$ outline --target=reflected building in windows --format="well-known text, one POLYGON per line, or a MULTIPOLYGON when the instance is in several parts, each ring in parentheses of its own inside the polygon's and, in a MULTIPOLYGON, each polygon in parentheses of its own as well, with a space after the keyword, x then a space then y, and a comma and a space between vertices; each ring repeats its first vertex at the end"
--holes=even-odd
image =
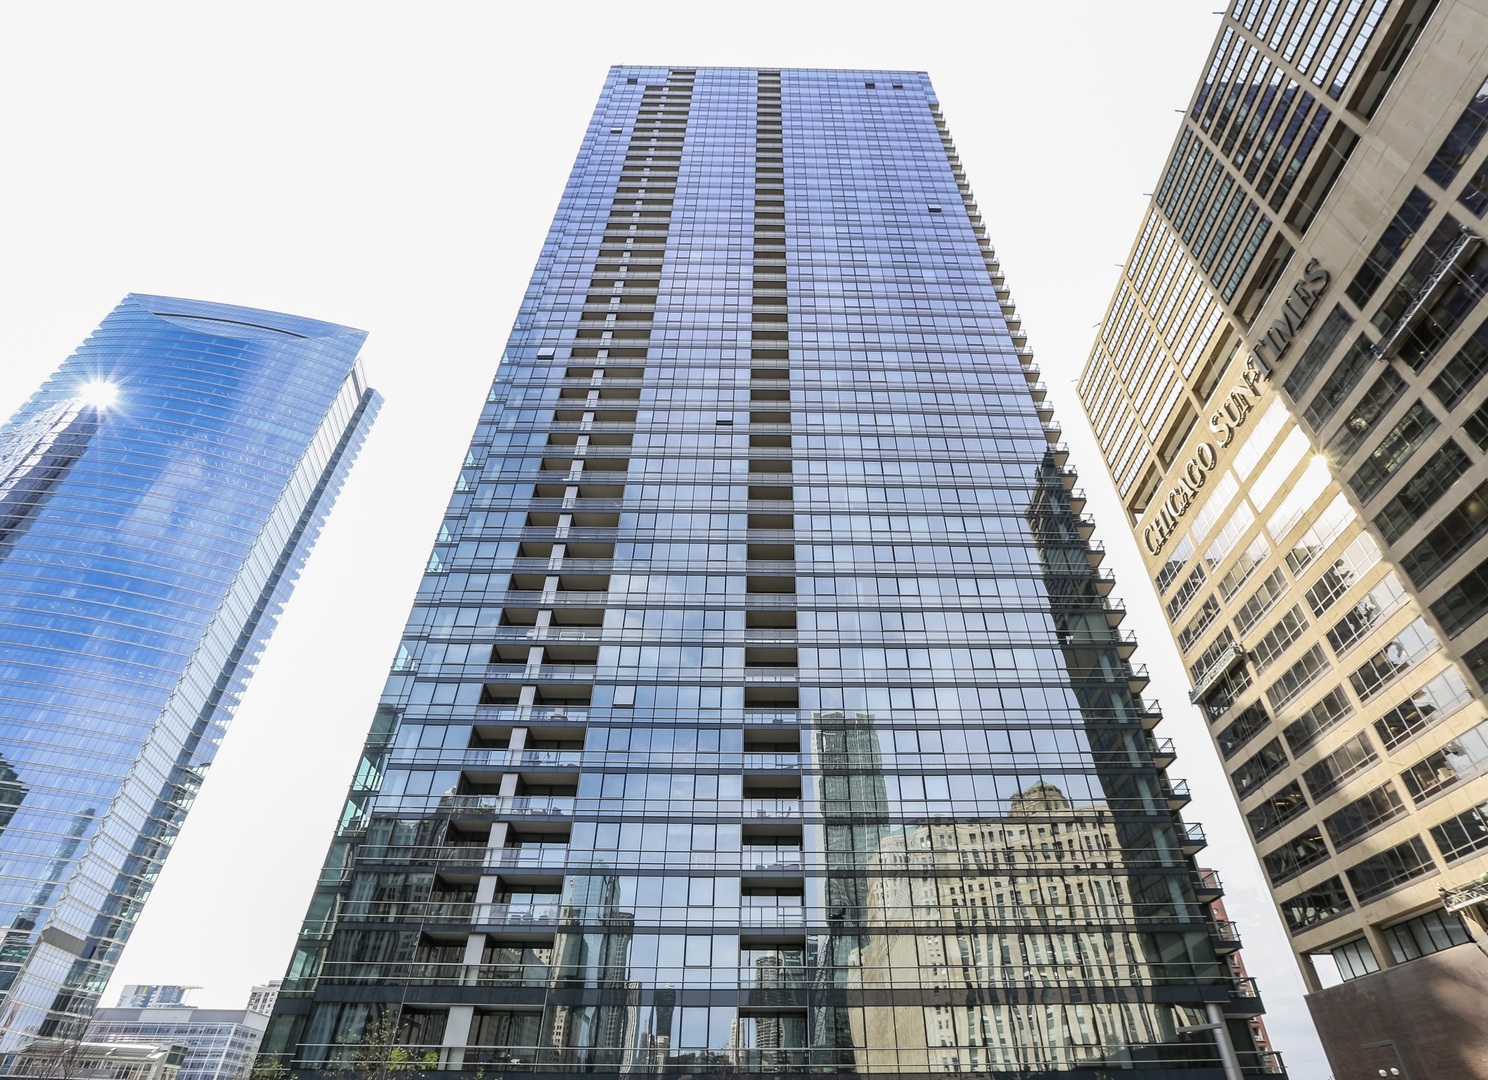
POLYGON ((1184 801, 1125 633, 1005 282, 924 73, 619 67, 612 69, 454 491, 269 1029, 264 1049, 301 1076, 338 1067, 379 1019, 450 1074, 485 1067, 559 1075, 923 1074, 1007 1067, 1088 1079, 1131 1066, 1204 1080, 1280 1066, 1246 1043, 1258 1000, 1230 978, 1211 934, 1213 885, 1192 863, 1201 835, 1175 814, 1184 801), (481 959, 494 947, 552 959, 501 985, 482 984, 481 959), (405 959, 437 952, 460 960, 434 973, 405 959), (1005 904, 962 903, 997 884, 1005 904), (347 905, 385 889, 387 905, 347 905))
POLYGON ((6 868, 0 889, 0 1066, 11 1068, 37 1035, 76 1038, 105 984, 216 750, 242 689, 379 403, 356 369, 361 331, 252 309, 152 296, 129 296, 0 432, 0 859, 6 868))

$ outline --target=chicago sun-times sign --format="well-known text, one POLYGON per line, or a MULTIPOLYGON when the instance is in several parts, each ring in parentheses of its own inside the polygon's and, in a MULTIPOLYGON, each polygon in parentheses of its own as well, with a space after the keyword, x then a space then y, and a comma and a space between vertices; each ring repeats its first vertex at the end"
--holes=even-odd
POLYGON ((1197 500, 1198 492, 1221 463, 1221 451, 1231 446, 1246 425, 1277 362, 1285 355, 1299 331, 1316 308, 1331 279, 1329 272, 1312 258, 1284 300, 1282 312, 1253 342, 1237 381, 1216 400, 1207 420, 1207 430, 1214 437, 1198 444, 1189 458, 1174 469, 1176 477, 1166 494, 1154 507, 1151 520, 1141 532, 1144 545, 1149 554, 1158 555, 1197 500))

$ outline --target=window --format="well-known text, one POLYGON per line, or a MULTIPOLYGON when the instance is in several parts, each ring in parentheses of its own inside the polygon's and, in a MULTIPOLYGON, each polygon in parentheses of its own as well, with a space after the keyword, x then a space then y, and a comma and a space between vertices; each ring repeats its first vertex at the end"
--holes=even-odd
POLYGON ((1245 583, 1257 567, 1270 553, 1271 548, 1264 537, 1257 537, 1237 559, 1236 562, 1218 583, 1218 590, 1227 603, 1245 583))
POLYGON ((1209 688, 1200 704, 1207 718, 1212 721, 1222 716, 1251 685, 1252 679, 1246 665, 1240 664, 1232 668, 1209 688))
POLYGON ((1434 871, 1435 867, 1423 841, 1417 836, 1404 843, 1363 861, 1348 869, 1346 875, 1355 895, 1361 903, 1365 903, 1417 878, 1434 871))
POLYGON ((1473 335, 1443 368, 1439 375, 1432 381, 1429 388, 1446 409, 1450 410, 1463 400, 1488 369, 1488 321, 1484 321, 1473 335))
POLYGON ((1482 803, 1431 828, 1430 833, 1444 860, 1449 864, 1488 847, 1488 803, 1482 803))
POLYGON ((1368 369, 1375 364, 1371 351, 1372 346, 1367 337, 1360 335, 1335 367, 1304 411, 1303 416, 1307 423, 1316 431, 1320 430, 1368 369))
POLYGON ((1377 756, 1367 734, 1362 732, 1326 757, 1303 772, 1303 780, 1314 801, 1318 801, 1334 791, 1349 779, 1376 761, 1377 756))
POLYGON ((1398 494, 1383 506, 1373 521, 1388 542, 1392 543, 1405 534, 1469 467, 1470 459, 1453 440, 1449 440, 1431 456, 1417 473, 1403 485, 1398 494))
POLYGON ((1438 647, 1439 643, 1422 618, 1417 619, 1371 657, 1350 676, 1350 683, 1361 702, 1367 701, 1396 678, 1438 647))
POLYGON ((1186 535, 1177 541, 1162 568, 1154 580, 1159 594, 1164 593, 1186 566, 1195 549, 1192 540, 1186 535))
POLYGON ((1472 937, 1458 915, 1441 910, 1432 910, 1404 922, 1383 928, 1383 934, 1390 945, 1395 962, 1402 963, 1472 941, 1472 937))
POLYGON ((1240 478, 1245 479, 1262 458, 1277 434, 1286 423, 1287 412, 1284 404, 1277 398, 1255 422, 1253 431, 1236 452, 1234 459, 1234 469, 1240 478))
POLYGON ((1439 425, 1438 419, 1422 401, 1417 401, 1386 434, 1349 481, 1361 502, 1367 502, 1394 474, 1439 425))
POLYGON ((1387 368, 1384 373, 1366 392, 1325 445, 1324 449, 1336 463, 1340 463, 1346 460, 1373 429, 1376 422, 1404 393, 1406 382, 1393 368, 1387 368))
POLYGON ((1283 384, 1286 392, 1293 402, 1300 403, 1301 398, 1340 342, 1353 326, 1353 319, 1340 303, 1332 310, 1299 358, 1283 384))
POLYGON ((1192 619, 1179 631, 1178 638, 1180 649, 1186 652, 1194 646, 1213 622, 1220 610, 1220 605, 1213 595, 1210 595, 1192 619))
POLYGON ((1299 576, 1306 568, 1356 518, 1346 496, 1339 493, 1289 550, 1286 557, 1287 564, 1294 576, 1299 576))
POLYGON ((1299 834, 1286 841, 1274 851, 1262 856, 1262 864, 1273 886, 1278 885, 1297 876, 1307 869, 1326 860, 1331 855, 1321 833, 1314 827, 1309 827, 1299 834))
POLYGON ((1326 461, 1315 457, 1288 491, 1267 523, 1267 530, 1274 541, 1280 543, 1301 520, 1311 512, 1331 481, 1330 473, 1326 461))
POLYGON ((1484 561, 1466 574, 1458 584, 1447 590, 1441 598, 1431 605, 1431 609, 1449 635, 1454 636, 1478 620, 1488 606, 1488 561, 1484 561))
POLYGON ((1410 577, 1416 587, 1421 588, 1436 578, 1458 556, 1488 532, 1488 483, 1484 483, 1474 490, 1460 503, 1445 515, 1440 524, 1429 532, 1427 536, 1401 558, 1401 566, 1410 577))
POLYGON ((1258 752, 1235 769, 1232 778, 1238 797, 1243 798, 1252 793, 1267 780, 1286 767, 1290 760, 1282 749, 1279 739, 1273 739, 1258 752))
POLYGON ((1477 147, 1488 127, 1488 82, 1484 82, 1460 116, 1425 170, 1426 175, 1444 188, 1449 187, 1462 167, 1477 147))
POLYGON ((1472 699, 1473 695, 1463 679, 1451 668, 1428 682, 1398 706, 1386 713, 1373 726, 1387 750, 1392 750, 1424 731, 1472 699))
POLYGON ((1287 649, 1300 638, 1310 624, 1299 605, 1295 605, 1277 621, 1270 631, 1257 642, 1250 653, 1258 675, 1282 656, 1287 649))
POLYGON ((1306 592, 1306 599, 1314 615, 1321 616, 1369 569, 1379 560, 1380 554, 1378 547, 1368 534, 1360 534, 1320 576, 1316 583, 1306 592))
POLYGON ((1324 734, 1353 713, 1354 709, 1353 703, 1341 687, 1336 687, 1284 729, 1283 734, 1293 754, 1298 754, 1310 747, 1324 734))
POLYGON ((1192 571, 1168 602, 1166 608, 1170 620, 1175 622, 1178 617, 1201 588, 1207 576, 1203 565, 1199 564, 1194 567, 1192 571))
POLYGON ((1282 900, 1280 906, 1289 930, 1294 934, 1342 913, 1352 910, 1352 905, 1339 877, 1335 876, 1304 892, 1282 900))
POLYGON ((1399 257, 1409 245, 1436 205, 1436 200, 1418 188, 1413 188, 1395 216, 1383 231, 1366 260, 1346 290, 1347 296, 1359 310, 1365 308, 1370 298, 1399 257))
POLYGON ((1271 573, 1237 611, 1235 619, 1235 627, 1242 637, 1246 636, 1287 590, 1287 580, 1283 571, 1279 568, 1271 573))
POLYGON ((1271 460, 1254 479, 1248 492, 1248 496, 1254 505, 1264 510, 1290 477, 1309 449, 1309 441, 1300 428, 1293 427, 1287 436, 1276 450, 1271 460))
POLYGON ((1324 819, 1324 825, 1335 848, 1340 851, 1358 841, 1389 821, 1405 813, 1405 807, 1392 783, 1387 782, 1324 819))
POLYGON ((1278 679, 1267 688, 1266 695, 1274 710, 1280 710, 1331 668, 1321 645, 1314 646, 1278 679))
POLYGON ((1262 705, 1258 701, 1245 709, 1232 722, 1216 734, 1216 741, 1223 756, 1227 759, 1231 757, 1254 737, 1269 726, 1270 718, 1262 705))
POLYGON ((1254 809, 1245 814, 1248 827, 1257 841, 1269 835, 1307 809, 1308 803, 1298 783, 1293 781, 1264 800, 1254 809))
POLYGON ((1346 981, 1380 970, 1378 962, 1367 940, 1361 938, 1339 946, 1332 950, 1331 955, 1337 965, 1341 977, 1346 981))
POLYGON ((1416 763, 1400 775, 1416 804, 1421 804, 1448 787, 1478 777, 1488 766, 1488 721, 1476 726, 1416 763))
POLYGON ((1211 569, 1219 563, 1227 556, 1234 546, 1255 521, 1255 514, 1246 500, 1241 500, 1229 513, 1204 555, 1206 565, 1211 569))
POLYGON ((1218 480, 1203 506, 1194 516, 1188 535, 1192 537, 1195 543, 1201 542, 1228 506, 1238 490, 1238 483, 1233 473, 1228 472, 1218 480))
POLYGON ((1381 623, 1405 601, 1407 595, 1396 574, 1391 572, 1363 597, 1355 603, 1327 633, 1327 638, 1336 655, 1341 657, 1365 636, 1381 623))

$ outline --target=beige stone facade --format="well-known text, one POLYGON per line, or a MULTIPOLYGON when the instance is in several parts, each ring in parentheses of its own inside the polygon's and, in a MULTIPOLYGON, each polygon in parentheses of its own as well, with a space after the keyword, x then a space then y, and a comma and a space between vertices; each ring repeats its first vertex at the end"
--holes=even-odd
POLYGON ((1410 1077, 1488 1076, 1483 1060, 1457 1044, 1476 1038, 1450 1015, 1488 1011, 1488 960, 1444 898, 1488 873, 1488 486, 1488 266, 1488 3, 1478 0, 1312 3, 1305 0, 1243 0, 1228 11, 1079 384, 1079 392, 1123 502, 1310 989, 1309 1000, 1337 1075, 1390 1049, 1410 1077), (1388 1003, 1435 968, 1469 974, 1449 987, 1454 1007, 1409 1018, 1388 1003), (1338 966, 1337 981, 1314 960, 1325 954, 1338 966))

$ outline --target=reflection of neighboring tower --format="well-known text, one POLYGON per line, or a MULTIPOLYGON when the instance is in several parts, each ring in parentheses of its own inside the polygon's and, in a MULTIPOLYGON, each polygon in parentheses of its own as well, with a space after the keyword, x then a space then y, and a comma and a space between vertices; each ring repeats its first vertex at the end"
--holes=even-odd
POLYGON ((812 720, 820 787, 819 804, 825 837, 827 933, 819 942, 815 967, 811 1032, 812 1046, 818 1055, 815 1065, 853 1066, 853 1038, 847 1018, 844 994, 848 970, 856 965, 869 885, 866 870, 886 829, 890 812, 879 743, 871 712, 818 711, 812 720))
POLYGON ((54 846, 46 872, 34 883, 25 907, 18 912, 0 947, 0 990, 9 989, 29 956, 35 931, 92 822, 96 813, 92 809, 73 815, 66 833, 54 846))
POLYGON ((0 832, 8 825, 26 796, 28 790, 25 784, 21 782, 19 774, 4 758, 0 756, 0 832))
POLYGON ((635 914, 619 910, 620 888, 618 875, 609 874, 575 877, 570 885, 569 902, 560 910, 553 954, 554 985, 576 993, 549 1006, 546 1044, 554 1048, 559 1062, 602 1066, 620 1066, 635 1038, 633 1024, 638 1015, 637 993, 629 977, 629 954, 634 933, 635 914))
POLYGON ((69 398, 46 408, 30 418, 10 425, 0 432, 0 551, 5 551, 14 537, 32 520, 51 492, 81 456, 100 427, 101 413, 97 405, 78 398, 69 398))
POLYGON ((1112 927, 1137 922, 1115 824, 1103 807, 1074 807, 1058 787, 1041 781, 1011 796, 1007 815, 979 821, 934 821, 905 826, 885 836, 868 870, 870 924, 853 984, 868 1005, 862 1012, 863 1072, 896 1071, 905 1051, 915 1049, 935 1072, 970 1066, 975 1070, 1062 1070, 1131 1061, 1162 1027, 1154 1007, 1138 1003, 1132 989, 1152 977, 1136 935, 1112 933, 1112 927), (936 1001, 928 1010, 916 1002, 876 1005, 882 991, 905 981, 909 974, 936 1001), (954 933, 943 922, 944 911, 955 914, 954 933), (983 1060, 964 1060, 969 1048, 983 1060))
POLYGON ((656 989, 654 993, 654 1006, 653 1010, 654 1028, 652 1035, 655 1062, 658 1067, 665 1065, 670 1055, 670 1049, 672 1045, 677 996, 677 991, 671 983, 656 989))

